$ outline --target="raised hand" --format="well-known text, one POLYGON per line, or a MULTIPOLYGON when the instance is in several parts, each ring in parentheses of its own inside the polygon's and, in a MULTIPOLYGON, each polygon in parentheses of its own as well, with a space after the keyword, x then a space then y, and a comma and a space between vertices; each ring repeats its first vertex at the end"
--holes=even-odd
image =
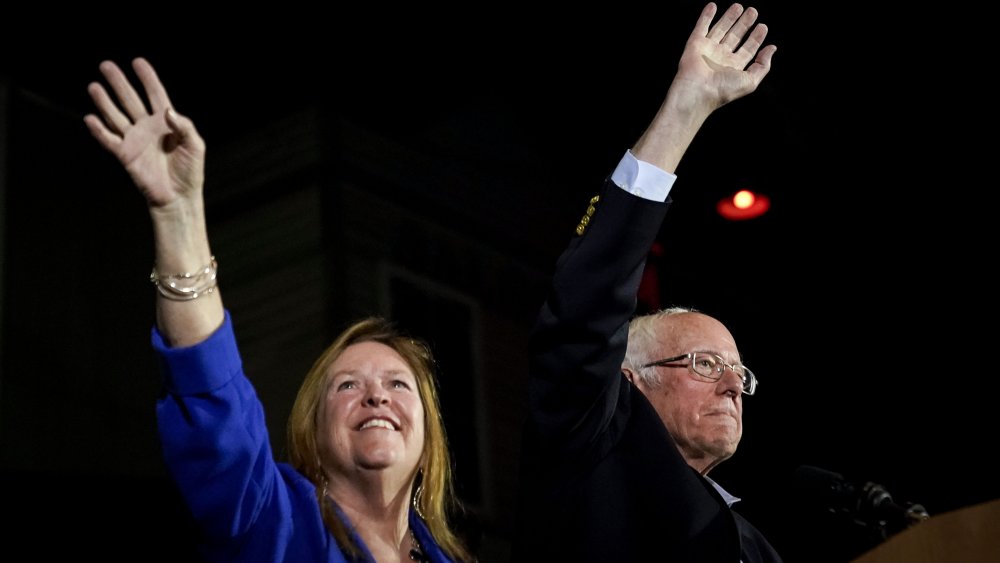
POLYGON ((153 67, 144 58, 135 58, 132 66, 148 97, 148 106, 119 67, 111 61, 101 62, 100 70, 117 98, 117 105, 102 84, 93 81, 87 88, 101 117, 91 113, 85 116, 85 123, 95 138, 120 161, 151 207, 158 208, 170 205, 180 199, 200 201, 204 178, 205 143, 196 130, 192 121, 174 112, 168 96, 153 67))
POLYGON ((675 80, 680 86, 684 83, 702 90, 700 98, 714 109, 754 91, 770 69, 771 59, 777 48, 773 44, 761 48, 768 32, 767 26, 756 22, 759 13, 752 7, 744 9, 740 4, 732 4, 713 26, 712 22, 717 10, 715 3, 709 3, 703 10, 687 42, 678 66, 678 71, 675 80))
POLYGON ((686 43, 675 74, 663 103, 653 120, 631 149, 636 158, 669 172, 674 172, 683 155, 708 116, 721 106, 755 91, 770 69, 772 57, 777 49, 773 44, 761 48, 768 30, 764 24, 756 24, 757 12, 754 8, 744 9, 740 4, 733 4, 713 26, 717 6, 711 2, 706 5, 686 43))

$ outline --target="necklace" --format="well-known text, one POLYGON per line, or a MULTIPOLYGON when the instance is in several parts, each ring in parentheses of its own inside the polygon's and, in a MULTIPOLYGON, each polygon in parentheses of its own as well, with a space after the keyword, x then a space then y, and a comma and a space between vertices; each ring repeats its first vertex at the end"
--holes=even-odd
POLYGON ((412 546, 409 552, 409 558, 414 561, 424 562, 428 560, 422 549, 422 548, 413 531, 410 527, 409 532, 411 540, 412 546))

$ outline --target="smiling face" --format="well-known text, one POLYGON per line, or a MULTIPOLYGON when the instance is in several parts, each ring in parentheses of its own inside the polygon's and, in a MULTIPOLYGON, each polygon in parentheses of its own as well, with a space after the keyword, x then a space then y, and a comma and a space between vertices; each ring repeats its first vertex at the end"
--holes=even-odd
MULTIPOLYGON (((704 474, 713 467, 734 454, 742 435, 742 379, 728 368, 718 381, 710 381, 691 372, 687 365, 690 360, 676 362, 686 367, 650 367, 659 372, 661 385, 652 387, 639 378, 633 379, 655 408, 689 465, 704 474)), ((715 353, 731 364, 739 363, 740 356, 732 335, 724 325, 712 317, 699 313, 684 313, 658 319, 657 357, 666 358, 697 351, 715 353)))
POLYGON ((317 440, 324 468, 347 475, 366 470, 385 470, 397 472, 400 478, 408 478, 416 469, 424 448, 424 411, 415 376, 403 357, 389 346, 376 342, 367 341, 349 345, 330 366, 327 372, 325 393, 320 406, 317 440))

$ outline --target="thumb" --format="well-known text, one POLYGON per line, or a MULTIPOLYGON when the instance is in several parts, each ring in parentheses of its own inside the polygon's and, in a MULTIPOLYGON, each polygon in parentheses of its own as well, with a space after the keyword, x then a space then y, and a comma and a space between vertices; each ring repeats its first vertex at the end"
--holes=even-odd
POLYGON ((174 137, 173 142, 175 146, 185 145, 193 149, 199 149, 204 150, 204 143, 197 131, 192 120, 178 113, 172 108, 165 109, 165 119, 166 123, 174 137))
POLYGON ((193 121, 179 114, 172 108, 165 109, 165 116, 166 122, 171 131, 177 135, 182 139, 191 136, 196 133, 194 126, 193 121))

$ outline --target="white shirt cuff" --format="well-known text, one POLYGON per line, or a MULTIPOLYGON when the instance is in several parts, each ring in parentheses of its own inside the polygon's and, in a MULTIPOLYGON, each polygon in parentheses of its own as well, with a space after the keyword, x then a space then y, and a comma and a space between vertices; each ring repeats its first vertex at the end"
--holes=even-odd
POLYGON ((611 176, 612 181, 621 188, 634 195, 645 199, 661 202, 665 201, 676 179, 676 175, 665 171, 651 164, 638 160, 628 149, 611 176))

